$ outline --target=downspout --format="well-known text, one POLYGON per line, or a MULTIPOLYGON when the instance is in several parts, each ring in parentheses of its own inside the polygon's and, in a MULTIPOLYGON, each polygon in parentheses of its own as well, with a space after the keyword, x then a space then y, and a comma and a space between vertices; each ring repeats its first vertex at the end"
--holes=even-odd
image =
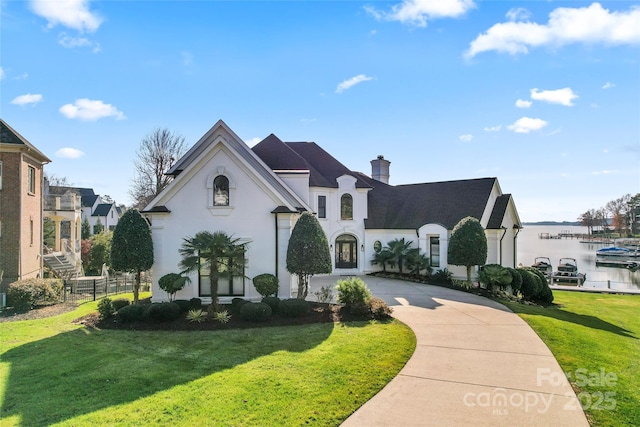
POLYGON ((521 229, 521 227, 514 225, 514 227, 516 230, 515 234, 514 235, 514 251, 513 255, 514 259, 513 260, 513 265, 515 269, 517 266, 516 261, 517 263, 517 237, 521 229))
POLYGON ((503 226, 500 228, 503 230, 503 234, 501 238, 500 239, 500 260, 499 264, 502 265, 502 261, 503 249, 502 243, 507 231, 507 228, 503 226))
POLYGON ((278 213, 274 211, 275 227, 275 276, 278 277, 279 270, 278 267, 278 261, 279 257, 278 248, 279 244, 278 223, 278 213))

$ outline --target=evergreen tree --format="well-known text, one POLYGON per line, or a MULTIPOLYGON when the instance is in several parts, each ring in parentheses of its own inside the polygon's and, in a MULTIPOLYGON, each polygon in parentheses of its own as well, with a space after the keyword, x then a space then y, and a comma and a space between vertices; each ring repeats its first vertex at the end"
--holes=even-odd
POLYGON ((99 217, 98 216, 96 224, 94 224, 93 229, 93 234, 99 234, 103 232, 104 228, 102 223, 99 217))
POLYGON ((89 222, 87 217, 85 217, 81 224, 81 239, 84 240, 89 239, 91 235, 91 230, 89 222))
POLYGON ((286 267, 289 272, 298 275, 298 293, 297 297, 300 299, 306 299, 308 292, 308 286, 309 280, 314 274, 331 273, 332 267, 328 242, 323 230, 316 217, 308 212, 304 212, 297 221, 289 240, 286 262, 286 267))
POLYGON ((113 233, 113 238, 111 246, 111 257, 112 267, 117 271, 122 271, 135 273, 134 296, 134 303, 138 303, 139 295, 140 281, 142 272, 148 270, 152 267, 154 259, 153 245, 150 228, 145 220, 136 209, 130 209, 119 220, 117 225, 113 233))

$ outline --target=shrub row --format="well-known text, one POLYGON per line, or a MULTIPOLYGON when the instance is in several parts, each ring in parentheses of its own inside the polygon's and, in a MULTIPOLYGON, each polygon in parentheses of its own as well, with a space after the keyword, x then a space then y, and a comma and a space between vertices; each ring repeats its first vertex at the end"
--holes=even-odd
POLYGON ((535 302, 547 305, 552 303, 554 298, 546 276, 538 269, 531 267, 520 267, 516 269, 503 267, 497 264, 488 264, 480 268, 479 275, 480 282, 485 285, 489 289, 495 291, 500 291, 510 287, 513 294, 516 295, 520 294, 524 300, 535 302))
POLYGON ((7 304, 15 309, 20 311, 25 310, 29 310, 39 304, 51 304, 59 302, 62 300, 63 285, 61 279, 49 279, 36 278, 21 280, 9 284, 7 291, 7 304))

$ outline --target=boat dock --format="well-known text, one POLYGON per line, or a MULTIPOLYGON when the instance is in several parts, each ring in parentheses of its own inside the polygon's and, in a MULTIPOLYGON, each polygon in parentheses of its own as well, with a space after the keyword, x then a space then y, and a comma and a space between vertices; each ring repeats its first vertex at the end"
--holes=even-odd
POLYGON ((587 234, 581 233, 574 233, 570 231, 565 230, 557 234, 553 234, 546 232, 538 233, 538 238, 541 239, 580 239, 584 240, 593 239, 592 234, 591 236, 587 234))
POLYGON ((611 267, 627 268, 633 271, 640 268, 640 263, 635 261, 629 260, 604 259, 596 259, 596 266, 611 267))

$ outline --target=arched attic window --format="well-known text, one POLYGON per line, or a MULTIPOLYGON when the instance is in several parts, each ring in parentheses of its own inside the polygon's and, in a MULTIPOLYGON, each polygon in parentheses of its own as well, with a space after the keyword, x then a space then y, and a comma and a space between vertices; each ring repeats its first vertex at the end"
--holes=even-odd
POLYGON ((353 197, 349 194, 343 194, 341 198, 341 220, 353 220, 353 197))
POLYGON ((227 177, 223 175, 219 175, 214 179, 213 186, 213 196, 214 206, 229 206, 229 181, 227 177))

